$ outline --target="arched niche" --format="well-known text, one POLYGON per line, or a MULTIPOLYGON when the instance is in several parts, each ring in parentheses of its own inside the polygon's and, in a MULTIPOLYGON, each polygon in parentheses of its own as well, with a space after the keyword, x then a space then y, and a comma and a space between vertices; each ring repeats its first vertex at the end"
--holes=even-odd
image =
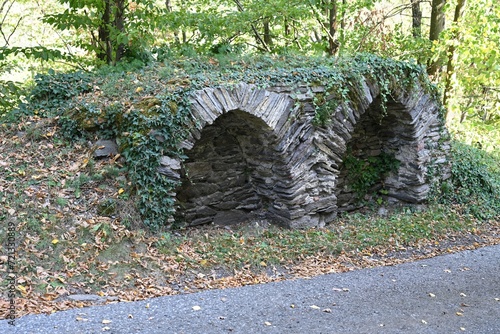
POLYGON ((385 103, 385 109, 382 108, 381 96, 377 96, 361 115, 353 127, 350 138, 347 142, 347 147, 342 159, 336 188, 338 212, 350 211, 358 209, 367 203, 398 202, 418 203, 424 199, 419 188, 425 183, 425 171, 420 164, 419 157, 423 138, 419 138, 413 113, 402 103, 397 101, 390 96, 385 103))
POLYGON ((264 215, 269 219, 281 222, 287 215, 287 199, 282 198, 275 190, 276 185, 282 184, 286 178, 287 170, 283 162, 284 157, 277 148, 279 141, 270 127, 258 117, 241 110, 234 110, 221 115, 211 124, 204 127, 192 148, 186 151, 187 158, 184 162, 182 177, 182 184, 177 191, 177 200, 184 220, 192 225, 214 222, 221 224, 236 223, 264 215))

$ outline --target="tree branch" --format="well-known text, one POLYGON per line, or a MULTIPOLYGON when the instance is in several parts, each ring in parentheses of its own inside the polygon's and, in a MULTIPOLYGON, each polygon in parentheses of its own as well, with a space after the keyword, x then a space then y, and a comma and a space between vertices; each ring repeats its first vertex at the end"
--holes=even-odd
MULTIPOLYGON (((260 35, 254 25, 254 24, 251 23, 250 25, 257 40, 262 44, 264 51, 268 52, 272 52, 271 51, 269 47, 264 40, 260 35)), ((236 4, 240 12, 244 12, 244 9, 239 0, 233 0, 236 4)), ((258 48, 261 49, 263 48, 258 48)))
POLYGON ((6 37, 5 33, 2 28, 9 13, 11 9, 15 2, 16 1, 13 1, 8 5, 9 0, 4 0, 0 8, 0 12, 1 14, 4 10, 5 6, 9 5, 8 6, 8 7, 3 15, 2 19, 0 23, 0 32, 4 40, 6 46, 10 45, 9 44, 10 39, 17 29, 19 27, 20 23, 24 17, 20 17, 14 28, 12 29, 11 33, 7 36, 6 37))

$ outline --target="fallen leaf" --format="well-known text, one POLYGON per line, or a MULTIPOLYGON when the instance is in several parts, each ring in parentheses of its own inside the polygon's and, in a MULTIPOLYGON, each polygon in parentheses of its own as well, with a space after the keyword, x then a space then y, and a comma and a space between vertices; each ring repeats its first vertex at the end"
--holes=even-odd
POLYGON ((461 312, 456 312, 456 315, 459 316, 463 316, 463 313, 461 312))
POLYGON ((51 243, 54 245, 56 245, 59 241, 59 240, 55 238, 56 239, 53 239, 51 243))

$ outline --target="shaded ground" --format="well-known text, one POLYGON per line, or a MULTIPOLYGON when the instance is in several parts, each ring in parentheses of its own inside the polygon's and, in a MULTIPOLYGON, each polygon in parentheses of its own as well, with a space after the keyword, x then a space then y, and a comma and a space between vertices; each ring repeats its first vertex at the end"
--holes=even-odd
POLYGON ((499 333, 500 326, 500 245, 496 245, 395 266, 373 268, 344 273, 323 275, 310 279, 300 279, 231 289, 207 291, 191 294, 155 298, 143 301, 93 307, 60 312, 50 315, 31 315, 18 319, 15 327, 8 327, 6 320, 0 322, 0 332, 5 333, 97 333, 105 331, 111 333, 451 333, 499 333))

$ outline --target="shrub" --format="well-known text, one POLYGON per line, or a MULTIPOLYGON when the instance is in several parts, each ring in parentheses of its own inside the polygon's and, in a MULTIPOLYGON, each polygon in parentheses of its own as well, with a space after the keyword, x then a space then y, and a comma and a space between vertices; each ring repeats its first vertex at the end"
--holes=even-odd
POLYGON ((465 212, 483 220, 496 219, 500 218, 500 156, 486 152, 478 148, 473 147, 460 142, 454 141, 452 144, 451 154, 452 162, 452 177, 450 181, 442 184, 439 190, 440 195, 438 201, 445 203, 454 203, 462 205, 465 212))

